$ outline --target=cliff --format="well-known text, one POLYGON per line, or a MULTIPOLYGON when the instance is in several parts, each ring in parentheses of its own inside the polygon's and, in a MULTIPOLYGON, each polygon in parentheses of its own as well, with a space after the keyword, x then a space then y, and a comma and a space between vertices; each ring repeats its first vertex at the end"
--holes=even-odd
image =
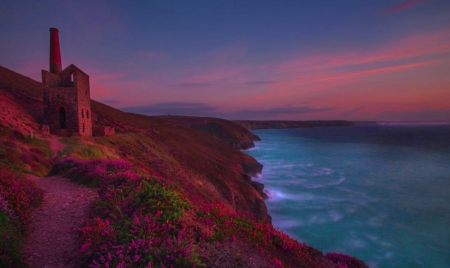
POLYGON ((176 123, 191 128, 198 130, 202 132, 213 136, 223 141, 234 148, 241 149, 248 149, 254 147, 253 141, 259 141, 260 139, 258 136, 252 133, 245 128, 240 125, 227 120, 216 118, 199 117, 179 116, 162 116, 158 118, 160 118, 167 121, 176 123))
MULTIPOLYGON (((4 211, 13 215, 0 223, 0 236, 4 230, 15 230, 14 213, 20 214, 23 207, 5 207, 3 199, 13 204, 15 197, 33 199, 33 191, 39 191, 33 184, 25 179, 19 179, 24 172, 39 175, 46 174, 52 165, 53 172, 90 186, 100 187, 98 200, 93 203, 92 213, 81 228, 80 239, 83 244, 80 257, 87 265, 93 261, 114 267, 123 262, 126 267, 140 267, 148 262, 179 267, 205 266, 214 267, 342 267, 338 257, 328 257, 318 250, 296 241, 273 227, 265 205, 262 185, 251 181, 250 177, 262 171, 262 166, 252 157, 235 148, 249 148, 258 137, 239 125, 222 119, 186 117, 152 117, 124 112, 92 100, 93 124, 114 126, 119 130, 117 135, 105 137, 74 137, 61 139, 67 146, 57 159, 51 159, 49 151, 50 147, 40 134, 42 101, 37 97, 40 89, 39 82, 8 72, 8 79, 1 80, 0 94, 2 102, 2 115, 0 122, 1 162, 0 190, 10 188, 3 181, 19 181, 35 190, 26 192, 12 191, 2 197, 1 217, 9 217, 4 211), (27 89, 21 90, 21 79, 27 89), (40 139, 31 139, 31 132, 40 139)), ((24 218, 21 228, 25 230, 28 224, 28 218, 24 218)))

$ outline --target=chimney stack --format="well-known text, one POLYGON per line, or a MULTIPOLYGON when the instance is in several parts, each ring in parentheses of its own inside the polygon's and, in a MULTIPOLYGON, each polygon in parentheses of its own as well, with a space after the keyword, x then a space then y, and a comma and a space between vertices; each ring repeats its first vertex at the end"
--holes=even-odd
POLYGON ((62 70, 61 56, 60 51, 59 38, 58 29, 54 28, 50 28, 50 72, 55 74, 59 74, 62 70))

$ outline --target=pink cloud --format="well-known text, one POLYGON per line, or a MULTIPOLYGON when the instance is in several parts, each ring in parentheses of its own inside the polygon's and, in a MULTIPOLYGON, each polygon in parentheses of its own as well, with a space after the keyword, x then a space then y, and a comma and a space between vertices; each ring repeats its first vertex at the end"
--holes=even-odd
POLYGON ((325 54, 303 57, 301 56, 292 60, 278 64, 274 70, 278 73, 291 73, 308 72, 333 68, 338 67, 355 66, 359 65, 408 59, 419 56, 428 56, 442 54, 450 52, 450 30, 445 30, 439 32, 424 34, 418 34, 409 36, 396 41, 386 48, 375 51, 365 51, 361 53, 356 53, 351 51, 331 54, 325 54))
POLYGON ((422 3, 428 1, 426 0, 406 0, 396 5, 383 10, 382 14, 383 13, 386 14, 390 14, 400 12, 414 7, 422 3))
POLYGON ((405 70, 447 64, 450 60, 450 31, 446 30, 439 32, 431 33, 423 35, 413 35, 399 40, 387 47, 376 51, 350 52, 320 55, 311 55, 306 57, 302 56, 290 61, 274 64, 273 73, 281 79, 273 79, 280 81, 271 85, 272 91, 264 93, 254 99, 278 98, 298 95, 302 95, 336 87, 342 85, 354 83, 360 79, 376 75, 393 73, 405 70))

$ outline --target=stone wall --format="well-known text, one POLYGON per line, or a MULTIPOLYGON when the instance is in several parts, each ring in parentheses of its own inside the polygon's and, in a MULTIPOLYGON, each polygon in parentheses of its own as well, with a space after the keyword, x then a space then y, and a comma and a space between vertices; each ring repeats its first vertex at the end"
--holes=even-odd
POLYGON ((115 134, 115 130, 114 127, 106 126, 96 126, 92 127, 92 132, 93 136, 108 136, 113 135, 115 134))
POLYGON ((75 65, 71 65, 59 74, 54 74, 44 70, 42 72, 42 78, 45 86, 44 93, 44 124, 49 125, 50 133, 61 136, 65 136, 73 134, 77 134, 83 136, 92 136, 92 127, 90 103, 90 99, 89 76, 80 70, 75 65))
POLYGON ((78 123, 77 96, 77 92, 75 88, 67 87, 46 87, 44 90, 44 124, 49 126, 51 135, 52 134, 58 135, 60 129, 66 129, 70 131, 70 133, 78 133, 78 123), (61 108, 64 110, 65 120, 62 120, 60 112, 61 108), (62 121, 65 122, 65 126, 62 126, 62 121))
POLYGON ((75 87, 77 91, 78 109, 79 114, 78 119, 79 126, 78 127, 80 135, 85 136, 92 136, 92 119, 91 121, 92 114, 90 104, 90 95, 89 76, 79 71, 75 71, 73 74, 75 87))
POLYGON ((46 87, 59 87, 61 84, 62 80, 61 76, 58 75, 47 71, 46 70, 42 70, 42 77, 43 85, 46 87))

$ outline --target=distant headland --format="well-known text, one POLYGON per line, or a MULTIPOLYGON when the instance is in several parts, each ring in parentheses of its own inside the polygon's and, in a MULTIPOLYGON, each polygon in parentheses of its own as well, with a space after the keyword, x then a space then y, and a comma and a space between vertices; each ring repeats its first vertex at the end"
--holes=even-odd
POLYGON ((263 120, 240 120, 235 122, 246 128, 250 130, 255 129, 272 129, 295 128, 304 128, 313 127, 346 126, 354 126, 355 124, 354 122, 342 120, 323 120, 301 121, 275 120, 261 121, 263 120))

